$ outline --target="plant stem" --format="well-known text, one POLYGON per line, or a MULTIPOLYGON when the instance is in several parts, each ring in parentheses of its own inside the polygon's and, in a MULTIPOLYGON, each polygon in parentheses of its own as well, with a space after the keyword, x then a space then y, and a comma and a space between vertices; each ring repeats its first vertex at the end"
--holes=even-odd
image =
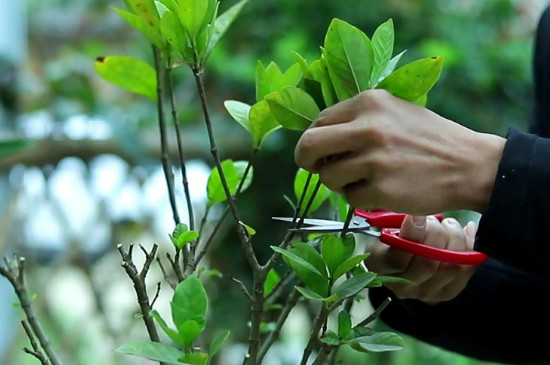
POLYGON ((4 276, 12 285, 20 302, 22 308, 32 331, 38 340, 47 357, 52 365, 60 365, 62 364, 53 349, 48 338, 44 332, 35 314, 29 297, 24 279, 24 270, 25 258, 15 256, 14 261, 4 260, 7 267, 0 266, 0 275, 4 276))
POLYGON ((325 323, 329 314, 329 311, 325 303, 321 303, 321 308, 317 317, 314 322, 313 326, 308 343, 304 350, 302 359, 300 365, 306 365, 309 358, 315 347, 319 341, 318 336, 321 329, 325 323))
POLYGON ((161 149, 161 160, 169 195, 169 200, 171 207, 174 221, 176 225, 180 223, 180 219, 178 214, 175 196, 174 177, 168 152, 168 146, 166 124, 164 113, 164 108, 163 101, 164 97, 163 86, 164 82, 163 77, 164 73, 164 69, 159 49, 155 46, 153 46, 154 63, 156 72, 157 88, 157 109, 160 135, 161 149))

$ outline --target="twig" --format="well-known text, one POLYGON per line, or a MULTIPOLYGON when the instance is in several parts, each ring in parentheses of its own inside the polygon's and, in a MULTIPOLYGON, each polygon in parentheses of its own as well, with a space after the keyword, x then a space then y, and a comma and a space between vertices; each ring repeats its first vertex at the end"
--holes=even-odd
POLYGON ((161 147, 161 160, 168 190, 170 206, 171 206, 174 221, 176 225, 180 223, 180 219, 178 214, 175 196, 174 177, 168 151, 168 146, 166 124, 164 113, 163 98, 164 100, 163 86, 163 80, 164 70, 159 49, 155 46, 153 46, 154 63, 156 72, 157 88, 157 108, 161 147))
POLYGON ((378 318, 383 310, 389 305, 391 301, 391 297, 389 297, 370 315, 364 320, 355 326, 358 327, 364 327, 378 318))
MULTIPOLYGON (((121 265, 125 270, 127 274, 133 283, 138 302, 144 323, 151 341, 156 342, 160 342, 160 338, 157 331, 153 318, 149 314, 152 309, 149 300, 145 283, 145 279, 150 266, 155 257, 158 246, 154 244, 151 252, 147 252, 140 244, 140 247, 146 256, 146 260, 141 271, 139 273, 132 259, 133 250, 133 244, 129 247, 128 251, 125 251, 122 245, 118 245, 117 248, 122 259, 121 265)), ((160 362, 158 363, 165 365, 164 363, 160 362)))
POLYGON ((24 278, 25 258, 16 256, 15 255, 13 260, 9 260, 4 257, 5 267, 0 264, 0 275, 6 277, 13 287, 19 300, 31 329, 52 365, 60 365, 62 364, 54 351, 35 314, 26 287, 24 278))
POLYGON ((324 343, 323 343, 317 355, 317 356, 312 365, 321 365, 325 363, 325 361, 329 355, 333 352, 334 347, 328 345, 324 343))
POLYGON ((160 258, 161 257, 157 257, 156 261, 158 263, 162 273, 165 280, 170 286, 174 291, 176 287, 176 286, 170 279, 164 267, 160 258))
POLYGON ((306 365, 308 360, 310 356, 317 344, 319 340, 318 335, 322 327, 325 323, 327 319, 329 312, 325 303, 321 303, 321 308, 317 317, 314 322, 314 324, 310 336, 309 340, 304 350, 303 355, 301 362, 301 365, 306 365))
POLYGON ((235 278, 232 278, 232 279, 240 288, 243 292, 244 294, 251 302, 255 300, 254 299, 253 297, 247 289, 243 282, 235 278))
POLYGON ((39 360, 41 364, 46 365, 50 365, 50 363, 43 353, 35 339, 35 337, 32 331, 27 322, 24 319, 21 323, 27 336, 28 337, 32 347, 32 350, 25 347, 23 351, 35 357, 39 360))
POLYGON ((158 282, 157 285, 157 289, 155 295, 152 300, 150 306, 153 307, 154 307, 154 305, 159 296, 161 288, 161 282, 158 282))
POLYGON ((271 331, 265 341, 263 342, 259 352, 258 359, 258 363, 261 364, 263 359, 271 346, 277 339, 283 326, 291 311, 297 303, 300 298, 300 294, 295 288, 290 295, 279 315, 277 319, 276 325, 273 331, 271 331))

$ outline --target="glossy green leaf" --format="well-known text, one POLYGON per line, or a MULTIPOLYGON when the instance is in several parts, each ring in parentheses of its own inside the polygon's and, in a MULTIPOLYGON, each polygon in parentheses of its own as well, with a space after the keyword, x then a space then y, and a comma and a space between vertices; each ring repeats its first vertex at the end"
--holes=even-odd
POLYGON ((378 83, 384 79, 392 73, 403 55, 406 51, 402 51, 402 52, 392 58, 389 62, 384 70, 379 76, 377 81, 372 86, 373 88, 377 87, 378 83))
POLYGON ((333 280, 335 280, 355 268, 359 263, 363 261, 371 255, 367 253, 365 254, 359 255, 351 257, 338 266, 334 271, 333 276, 333 280))
POLYGON ((249 114, 251 109, 251 106, 245 103, 239 101, 231 100, 227 100, 224 102, 224 106, 233 119, 236 121, 252 135, 253 134, 252 129, 249 118, 249 114))
POLYGON ((414 282, 407 279, 389 276, 385 276, 379 275, 369 284, 369 287, 379 287, 386 283, 390 282, 406 284, 414 285, 414 282))
POLYGON ((312 290, 322 297, 326 296, 328 292, 328 279, 316 269, 313 265, 302 258, 287 250, 275 246, 271 246, 274 251, 280 253, 302 282, 308 286, 312 290))
POLYGON ((179 346, 184 346, 185 342, 184 340, 177 331, 169 327, 167 324, 157 311, 153 310, 148 314, 159 324, 161 328, 171 340, 175 343, 181 345, 179 346))
MULTIPOLYGON (((249 162, 243 161, 233 161, 229 159, 221 162, 221 167, 231 194, 235 194, 249 162)), ((223 202, 227 200, 222 184, 218 169, 214 168, 209 177, 207 185, 207 190, 208 204, 212 205, 216 203, 223 202)), ((246 177, 241 190, 242 191, 246 190, 250 185, 253 177, 253 171, 251 168, 246 177)))
POLYGON ((148 63, 134 58, 123 56, 98 57, 95 62, 95 70, 104 79, 116 85, 132 92, 146 96, 156 102, 157 98, 157 91, 156 72, 148 63))
POLYGON ((337 296, 339 301, 341 300, 354 295, 358 293, 366 287, 376 276, 376 274, 371 272, 367 272, 350 278, 341 283, 338 287, 334 289, 333 294, 337 296))
POLYGON ((274 62, 270 62, 266 68, 262 63, 258 60, 256 68, 256 100, 260 101, 273 92, 276 92, 280 91, 286 87, 293 86, 297 86, 302 77, 302 71, 300 63, 296 63, 291 66, 283 73, 274 62))
POLYGON ((204 62, 211 53, 215 46, 221 38, 227 31, 235 19, 239 14, 244 6, 249 0, 242 0, 232 6, 222 14, 216 18, 214 23, 214 27, 211 35, 209 41, 204 57, 204 62))
MULTIPOLYGON (((299 213, 303 214, 309 201, 313 198, 313 200, 308 211, 308 214, 315 212, 323 203, 328 197, 331 192, 325 185, 321 184, 314 197, 313 194, 315 191, 315 187, 319 181, 319 176, 316 174, 312 174, 304 197, 302 206, 299 213)), ((304 191, 310 172, 301 168, 298 168, 294 181, 294 192, 298 202, 304 191)))
POLYGON ((350 333, 352 329, 352 324, 350 315, 347 311, 343 310, 339 312, 338 317, 338 335, 343 339, 347 338, 350 333))
POLYGON ((381 24, 375 31, 372 37, 373 61, 373 67, 370 82, 371 87, 374 87, 377 83, 379 78, 386 68, 390 61, 393 53, 394 43, 394 29, 393 20, 389 18, 389 20, 381 24))
POLYGON ((178 331, 179 335, 183 342, 183 347, 186 349, 191 350, 192 348, 193 341, 195 341, 203 331, 203 327, 197 321, 193 320, 188 320, 178 325, 178 331))
POLYGON ((345 253, 346 253, 346 249, 343 242, 343 239, 339 237, 332 234, 324 235, 321 245, 321 250, 322 256, 328 268, 331 275, 332 276, 337 267, 344 261, 346 260, 345 253))
POLYGON ((395 96, 413 102, 417 100, 425 94, 428 93, 438 80, 443 66, 443 59, 440 57, 434 57, 430 58, 426 58, 411 62, 397 69, 379 83, 377 87, 385 89, 395 96))
POLYGON ((288 129, 297 130, 306 130, 312 122, 316 119, 320 111, 314 99, 306 92, 296 87, 286 87, 280 91, 269 94, 265 98, 273 115, 279 124, 288 129))
MULTIPOLYGON (((115 8, 114 10, 118 12, 121 17, 126 20, 127 23, 142 34, 148 41, 161 49, 165 49, 165 44, 157 26, 153 26, 150 22, 139 16, 124 10, 115 8)), ((156 22, 158 24, 158 18, 156 22)))
POLYGON ((190 354, 186 354, 178 359, 179 362, 180 360, 180 364, 197 365, 206 365, 208 362, 208 354, 202 353, 188 353, 190 354))
POLYGON ((185 353, 172 346, 167 345, 155 342, 137 342, 135 343, 127 344, 117 348, 116 352, 123 354, 137 356, 171 365, 183 365, 179 360, 185 353))
POLYGON ((23 150, 31 145, 31 143, 29 140, 17 139, 13 139, 11 140, 6 140, 0 141, 0 158, 8 156, 14 154, 23 150))
POLYGON ((154 0, 124 0, 126 7, 133 13, 144 20, 149 24, 153 26, 158 26, 159 17, 154 4, 154 0))
POLYGON ((308 299, 317 301, 321 301, 325 300, 325 298, 314 291, 306 287, 295 286, 296 290, 300 292, 304 297, 308 299))
POLYGON ((229 337, 231 331, 227 330, 220 330, 215 336, 210 345, 209 350, 209 357, 212 358, 223 346, 229 337))
POLYGON ((272 269, 267 273, 266 279, 264 283, 264 296, 268 296, 270 294, 280 281, 280 277, 276 270, 272 269))
POLYGON ((239 224, 244 227, 246 231, 249 236, 252 236, 256 234, 256 230, 254 229, 250 226, 241 221, 239 221, 239 224))
POLYGON ((260 148, 267 137, 277 130, 281 128, 281 126, 277 121, 272 113, 267 101, 265 99, 254 104, 251 108, 249 115, 249 119, 251 127, 253 140, 253 148, 260 148))
POLYGON ((205 323, 205 319, 208 302, 207 294, 201 281, 194 275, 190 275, 176 287, 171 304, 173 322, 178 328, 183 325, 186 321, 192 320, 197 322, 200 328, 204 329, 205 323))
POLYGON ((166 10, 168 10, 175 14, 178 14, 178 7, 177 0, 155 0, 154 3, 160 18, 162 18, 163 14, 166 10))
POLYGON ((364 352, 378 352, 397 351, 403 349, 404 345, 404 341, 398 334, 390 332, 379 332, 369 336, 364 336, 356 338, 348 343, 355 349, 364 352))
POLYGON ((187 36, 176 15, 168 10, 164 12, 160 21, 160 26, 162 35, 168 44, 170 44, 172 53, 180 57, 184 60, 188 60, 192 51, 188 44, 187 36))
POLYGON ((318 272, 328 279, 327 268, 324 260, 320 253, 313 247, 306 243, 297 241, 292 243, 292 248, 289 249, 289 251, 300 257, 314 266, 318 272))
POLYGON ((373 64, 373 52, 370 40, 362 31, 348 23, 339 19, 333 19, 326 34, 323 52, 330 77, 337 96, 340 101, 347 99, 357 94, 362 91, 370 88, 370 80, 373 64))

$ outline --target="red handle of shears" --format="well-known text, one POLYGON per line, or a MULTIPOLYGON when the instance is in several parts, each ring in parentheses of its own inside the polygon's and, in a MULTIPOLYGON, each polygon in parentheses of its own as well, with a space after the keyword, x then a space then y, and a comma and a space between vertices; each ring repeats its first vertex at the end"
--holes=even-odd
MULTIPOLYGON (((422 244, 417 242, 402 238, 399 235, 401 225, 406 215, 407 214, 395 213, 390 211, 380 210, 367 211, 356 209, 355 214, 367 220, 373 227, 382 227, 381 232, 380 241, 393 247, 406 252, 422 257, 452 264, 469 265, 480 265, 486 261, 487 255, 483 253, 475 251, 451 251, 422 244)), ((435 214, 436 217, 440 222, 444 217, 440 214, 435 214)))

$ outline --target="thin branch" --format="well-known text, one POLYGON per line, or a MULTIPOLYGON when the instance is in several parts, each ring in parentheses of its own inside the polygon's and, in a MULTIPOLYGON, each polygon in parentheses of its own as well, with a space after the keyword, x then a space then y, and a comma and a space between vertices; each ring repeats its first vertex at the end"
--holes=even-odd
POLYGON ((321 329, 325 323, 328 317, 329 311, 325 303, 321 303, 321 308, 318 315, 314 321, 312 331, 311 331, 309 340, 304 350, 302 359, 300 365, 306 365, 309 358, 311 354, 317 345, 319 341, 318 336, 321 329))
POLYGON ((247 289, 243 282, 235 278, 232 278, 233 281, 237 284, 244 294, 251 302, 255 300, 247 289))
POLYGON ((176 286, 171 280, 167 273, 161 260, 160 257, 157 257, 156 261, 158 263, 162 273, 165 280, 170 286, 173 290, 175 290, 176 286))
POLYGON ((12 284, 31 329, 52 365, 60 365, 62 364, 52 347, 48 338, 44 332, 34 312, 27 290, 24 278, 25 258, 21 257, 15 256, 13 260, 4 259, 5 267, 0 264, 0 275, 4 276, 12 284))
POLYGON ((355 326, 358 327, 363 327, 369 324, 374 321, 379 317, 381 313, 391 302, 391 298, 389 296, 371 315, 364 320, 355 326))
POLYGON ((263 359, 268 351, 269 349, 278 338, 281 330, 288 317, 288 316, 299 300, 300 298, 300 294, 295 288, 288 298, 286 302, 277 319, 275 327, 273 331, 271 331, 265 341, 263 342, 259 352, 258 359, 258 363, 261 364, 263 359))
MULTIPOLYGON (((150 266, 155 257, 158 246, 154 244, 151 252, 147 252, 141 245, 140 247, 146 256, 146 260, 141 271, 139 273, 133 261, 132 255, 133 253, 133 245, 131 245, 127 252, 125 251, 122 245, 118 245, 117 248, 122 259, 121 265, 125 270, 127 274, 133 283, 139 306, 140 306, 141 315, 148 333, 150 339, 154 342, 160 342, 160 338, 157 331, 153 318, 149 314, 152 309, 148 296, 145 281, 146 276, 150 266)), ((164 363, 160 362, 158 363, 165 365, 164 363)))
POLYGON ((27 348, 23 348, 23 351, 33 356, 39 360, 41 364, 46 365, 50 365, 49 361, 43 353, 36 341, 34 334, 27 321, 23 320, 21 323, 28 338, 31 344, 33 351, 27 348))
POLYGON ((161 288, 161 284, 160 280, 157 284, 157 289, 155 295, 152 300, 150 306, 153 307, 154 307, 154 305, 159 296, 161 288))
POLYGON ((169 200, 173 215, 173 218, 176 225, 180 223, 180 219, 178 214, 175 196, 174 177, 168 151, 169 147, 168 147, 166 123, 165 119, 163 101, 164 97, 163 86, 164 82, 163 81, 164 69, 159 49, 155 46, 153 46, 154 64, 155 64, 157 87, 157 108, 161 147, 161 160, 169 195, 169 200))

